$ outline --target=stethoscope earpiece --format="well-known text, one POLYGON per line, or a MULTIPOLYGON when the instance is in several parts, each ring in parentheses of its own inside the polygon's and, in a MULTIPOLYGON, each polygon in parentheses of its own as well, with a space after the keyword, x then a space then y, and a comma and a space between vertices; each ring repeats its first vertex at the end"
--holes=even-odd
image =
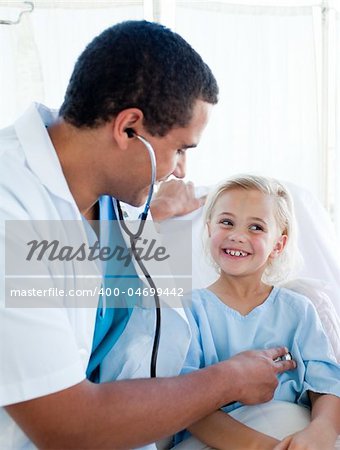
POLYGON ((125 130, 126 134, 127 132, 128 138, 133 138, 135 135, 135 133, 133 129, 132 128, 128 128, 126 129, 125 130))

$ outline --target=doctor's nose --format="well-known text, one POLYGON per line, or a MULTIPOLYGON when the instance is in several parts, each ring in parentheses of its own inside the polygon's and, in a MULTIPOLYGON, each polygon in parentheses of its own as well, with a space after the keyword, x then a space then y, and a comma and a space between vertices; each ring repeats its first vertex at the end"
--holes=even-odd
POLYGON ((184 153, 179 156, 179 157, 175 168, 172 174, 173 175, 177 178, 182 179, 185 177, 186 173, 186 154, 184 153))

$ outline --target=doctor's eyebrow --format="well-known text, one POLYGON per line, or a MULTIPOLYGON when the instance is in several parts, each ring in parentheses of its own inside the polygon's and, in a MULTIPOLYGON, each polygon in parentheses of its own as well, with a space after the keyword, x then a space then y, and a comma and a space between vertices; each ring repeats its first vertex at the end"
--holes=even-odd
POLYGON ((184 144, 180 146, 179 149, 184 150, 192 148, 196 148, 197 146, 197 144, 184 144))

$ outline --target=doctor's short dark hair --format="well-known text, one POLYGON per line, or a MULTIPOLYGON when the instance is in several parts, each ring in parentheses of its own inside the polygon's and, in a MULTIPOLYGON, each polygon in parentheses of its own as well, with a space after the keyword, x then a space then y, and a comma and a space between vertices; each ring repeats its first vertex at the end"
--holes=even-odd
POLYGON ((213 105, 218 101, 218 86, 213 74, 197 52, 180 36, 162 25, 145 21, 126 21, 111 27, 103 32, 90 43, 80 56, 74 68, 60 112, 65 121, 79 128, 84 127, 95 128, 114 118, 121 111, 128 108, 138 108, 144 113, 144 125, 149 133, 153 135, 163 136, 174 127, 184 127, 190 122, 195 101, 202 100, 213 105))

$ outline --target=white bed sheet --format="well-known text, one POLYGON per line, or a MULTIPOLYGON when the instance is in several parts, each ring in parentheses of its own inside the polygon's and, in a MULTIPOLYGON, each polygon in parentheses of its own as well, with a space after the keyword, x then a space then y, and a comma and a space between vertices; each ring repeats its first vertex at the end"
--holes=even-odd
MULTIPOLYGON (((310 420, 310 414, 309 410, 301 406, 287 402, 275 401, 259 405, 249 406, 244 406, 233 411, 229 414, 241 422, 258 431, 266 434, 280 440, 287 436, 300 430, 307 426, 310 420)), ((177 450, 206 450, 210 448, 195 438, 191 437, 173 448, 177 450)), ((335 449, 340 449, 340 439, 338 438, 335 449)))

